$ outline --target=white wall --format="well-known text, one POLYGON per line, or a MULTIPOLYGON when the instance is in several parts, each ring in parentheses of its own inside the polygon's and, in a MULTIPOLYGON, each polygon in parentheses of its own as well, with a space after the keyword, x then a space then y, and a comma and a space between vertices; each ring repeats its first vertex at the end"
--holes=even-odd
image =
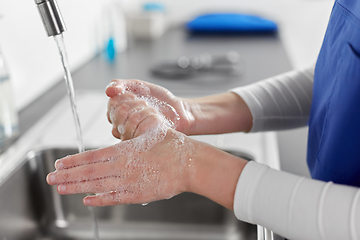
MULTIPOLYGON (((6 58, 11 76, 17 109, 21 109, 50 87, 58 80, 62 78, 63 73, 58 52, 55 42, 52 38, 48 38, 45 31, 35 4, 33 0, 24 0, 10 1, 0 0, 0 14, 2 17, 0 20, 0 44, 6 58)), ((59 0, 58 2, 68 30, 64 35, 65 41, 68 51, 70 64, 73 70, 93 57, 99 45, 99 39, 98 35, 99 27, 99 19, 101 15, 101 10, 106 2, 105 0, 59 0)))
MULTIPOLYGON (((21 109, 50 87, 62 77, 62 70, 56 46, 52 38, 47 38, 37 10, 33 0, 18 0, 14 1, 0 0, 0 14, 2 18, 0 22, 0 44, 6 57, 11 74, 15 95, 17 108, 21 109)), ((187 20, 198 13, 213 11, 232 11, 258 14, 274 20, 280 25, 280 33, 294 68, 303 67, 316 60, 316 56, 319 50, 331 8, 334 0, 157 0, 167 5, 169 21, 174 22, 187 20)), ((104 23, 103 18, 104 7, 110 0, 58 0, 62 14, 65 20, 68 30, 65 34, 65 40, 71 66, 73 70, 90 59, 103 43, 104 33, 104 23)), ((116 0, 124 2, 129 9, 133 4, 147 2, 144 0, 116 0)))

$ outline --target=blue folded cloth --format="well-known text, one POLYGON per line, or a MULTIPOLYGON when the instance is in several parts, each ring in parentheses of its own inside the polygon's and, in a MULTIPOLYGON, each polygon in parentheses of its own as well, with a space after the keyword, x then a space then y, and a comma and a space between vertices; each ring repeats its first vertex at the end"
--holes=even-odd
POLYGON ((277 32, 277 25, 272 21, 262 18, 258 16, 234 13, 212 13, 199 16, 187 23, 186 27, 189 31, 194 32, 206 32, 229 33, 266 32, 277 32))

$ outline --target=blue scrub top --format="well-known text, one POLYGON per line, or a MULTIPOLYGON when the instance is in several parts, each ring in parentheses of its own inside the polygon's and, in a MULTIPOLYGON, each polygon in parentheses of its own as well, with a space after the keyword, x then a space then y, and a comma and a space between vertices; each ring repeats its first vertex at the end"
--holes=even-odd
POLYGON ((314 80, 313 99, 309 123, 308 157, 307 158, 309 168, 313 178, 325 181, 332 181, 336 183, 351 185, 360 187, 360 0, 337 0, 334 5, 329 22, 322 47, 316 64, 314 80))

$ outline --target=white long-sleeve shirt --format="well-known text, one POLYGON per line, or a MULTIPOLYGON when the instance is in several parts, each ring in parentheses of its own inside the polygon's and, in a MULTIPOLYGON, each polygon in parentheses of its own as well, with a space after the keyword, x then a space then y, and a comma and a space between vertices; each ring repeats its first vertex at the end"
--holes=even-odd
MULTIPOLYGON (((249 162, 244 169, 239 179, 236 190, 234 202, 234 212, 238 219, 263 226, 287 238, 294 240, 348 240, 360 240, 360 188, 318 181, 271 169, 264 165, 254 162, 249 162)), ((253 125, 252 132, 261 131, 287 129, 306 125, 309 118, 312 95, 314 68, 313 66, 302 71, 293 71, 244 87, 230 90, 241 96, 248 105, 253 116, 253 125)))

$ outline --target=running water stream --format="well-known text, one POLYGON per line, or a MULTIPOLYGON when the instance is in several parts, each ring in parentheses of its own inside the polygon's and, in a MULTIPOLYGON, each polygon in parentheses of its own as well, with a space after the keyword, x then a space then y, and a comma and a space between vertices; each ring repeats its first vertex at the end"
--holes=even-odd
MULTIPOLYGON (((71 107, 75 124, 78 142, 78 150, 80 154, 85 151, 80 122, 78 113, 77 108, 74 88, 68 60, 67 53, 63 37, 60 33, 59 35, 53 36, 57 44, 61 59, 64 70, 64 78, 66 83, 67 89, 68 94, 70 99, 71 107)), ((95 240, 99 240, 99 235, 97 222, 95 212, 93 207, 89 207, 89 212, 90 210, 93 220, 93 231, 95 240)))

